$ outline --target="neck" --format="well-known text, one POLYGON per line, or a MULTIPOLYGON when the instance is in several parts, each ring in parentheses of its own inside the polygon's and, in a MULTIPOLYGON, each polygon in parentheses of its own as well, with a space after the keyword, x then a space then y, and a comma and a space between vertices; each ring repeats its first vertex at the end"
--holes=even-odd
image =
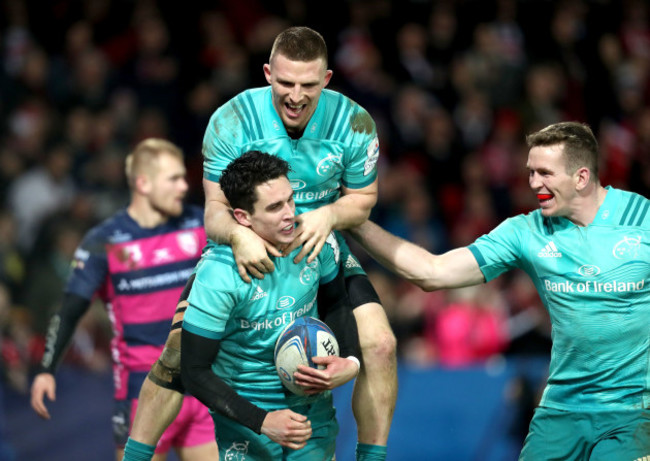
POLYGON ((137 222, 140 227, 145 228, 154 228, 167 222, 170 217, 154 209, 147 203, 143 203, 138 200, 133 200, 127 209, 127 213, 133 220, 137 222))
POLYGON ((589 189, 584 196, 579 199, 579 203, 577 203, 572 217, 570 220, 576 225, 584 227, 592 223, 596 216, 600 207, 604 201, 607 193, 607 190, 598 183, 588 186, 589 189))

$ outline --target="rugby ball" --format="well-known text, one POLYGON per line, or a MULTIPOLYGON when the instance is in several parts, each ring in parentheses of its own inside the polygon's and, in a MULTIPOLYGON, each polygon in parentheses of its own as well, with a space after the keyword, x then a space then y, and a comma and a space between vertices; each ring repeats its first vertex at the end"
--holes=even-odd
POLYGON ((322 356, 339 355, 339 346, 331 329, 323 322, 315 318, 306 316, 297 318, 284 328, 276 342, 274 353, 274 358, 276 370, 284 386, 293 393, 299 395, 305 395, 303 388, 295 383, 294 376, 299 364, 314 368, 319 368, 311 359, 315 356, 322 356))

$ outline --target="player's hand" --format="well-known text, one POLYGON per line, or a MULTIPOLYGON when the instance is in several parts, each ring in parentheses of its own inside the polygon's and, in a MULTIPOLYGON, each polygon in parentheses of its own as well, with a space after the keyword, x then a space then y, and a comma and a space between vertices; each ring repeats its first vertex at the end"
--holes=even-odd
POLYGON ((260 237, 252 230, 244 226, 240 226, 233 234, 230 242, 240 276, 245 282, 250 283, 251 279, 248 274, 259 279, 264 279, 264 273, 268 273, 274 271, 274 265, 269 257, 269 253, 274 256, 281 257, 282 253, 274 246, 260 237))
POLYGON ((294 373, 295 382, 305 388, 305 393, 311 395, 340 386, 355 378, 358 374, 359 370, 359 366, 352 360, 336 356, 328 356, 324 357, 312 357, 314 364, 326 366, 321 370, 302 365, 298 365, 298 371, 294 373))
POLYGON ((317 257, 331 232, 334 224, 334 217, 328 205, 296 216, 296 236, 291 244, 284 250, 285 256, 302 245, 302 249, 294 259, 295 264, 299 262, 306 256, 309 255, 307 262, 310 263, 317 257))
POLYGON ((283 446, 296 450, 304 447, 307 441, 312 435, 311 423, 305 416, 287 409, 267 413, 263 422, 261 432, 275 442, 283 446))
POLYGON ((38 415, 44 419, 50 419, 51 417, 47 408, 44 403, 44 397, 47 396, 50 401, 56 401, 56 382, 54 376, 49 373, 39 373, 35 378, 31 390, 31 406, 38 415))

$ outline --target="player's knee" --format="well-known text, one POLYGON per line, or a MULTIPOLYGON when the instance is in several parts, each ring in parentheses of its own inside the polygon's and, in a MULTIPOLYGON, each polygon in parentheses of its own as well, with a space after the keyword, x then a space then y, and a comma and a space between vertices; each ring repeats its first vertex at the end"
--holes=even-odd
POLYGON ((180 375, 180 330, 172 330, 165 346, 158 360, 154 363, 149 372, 148 377, 154 383, 162 387, 180 392, 183 392, 183 388, 180 375))
POLYGON ((393 362, 395 358, 397 342, 394 333, 389 329, 378 329, 380 330, 375 330, 373 334, 364 338, 360 341, 364 362, 370 361, 374 363, 380 363, 393 362))
POLYGON ((180 373, 180 359, 181 355, 180 348, 181 333, 180 329, 171 331, 159 360, 164 366, 180 373))

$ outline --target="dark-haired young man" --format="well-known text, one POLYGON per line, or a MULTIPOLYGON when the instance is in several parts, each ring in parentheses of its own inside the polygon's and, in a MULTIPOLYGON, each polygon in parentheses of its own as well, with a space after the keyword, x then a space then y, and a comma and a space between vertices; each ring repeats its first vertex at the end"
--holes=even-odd
MULTIPOLYGON (((186 389, 210 408, 215 424, 217 442, 222 459, 289 460, 333 460, 338 429, 330 390, 353 379, 359 371, 359 348, 356 324, 345 290, 342 272, 339 268, 339 246, 332 234, 315 260, 309 264, 305 259, 295 264, 291 257, 273 257, 277 270, 248 284, 239 276, 232 249, 229 245, 209 244, 197 266, 183 322, 181 357, 182 378, 186 389), (274 359, 275 344, 284 327, 296 318, 304 316, 321 317, 329 325, 340 343, 341 356, 318 357, 313 360, 327 368, 320 370, 300 366, 296 382, 308 389, 306 396, 294 395, 286 390, 275 370, 274 359)), ((233 208, 233 217, 243 226, 280 248, 290 244, 296 234, 294 192, 287 177, 289 164, 276 156, 253 151, 234 159, 222 173, 221 186, 233 208)))

